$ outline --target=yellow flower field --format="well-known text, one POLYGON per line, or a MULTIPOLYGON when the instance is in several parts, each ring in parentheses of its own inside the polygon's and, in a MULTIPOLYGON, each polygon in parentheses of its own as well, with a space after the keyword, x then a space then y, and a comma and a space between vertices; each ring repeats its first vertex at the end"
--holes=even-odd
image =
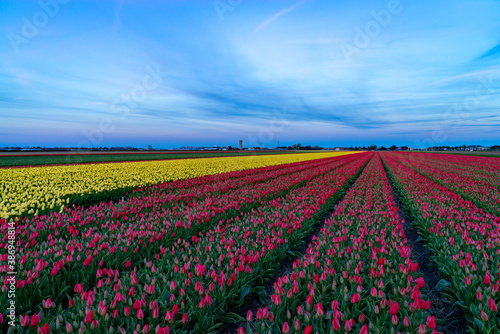
POLYGON ((255 156, 192 159, 95 164, 4 169, 0 169, 0 218, 10 219, 23 214, 33 214, 61 207, 69 202, 68 196, 90 194, 130 187, 137 187, 145 185, 226 172, 290 163, 355 153, 356 152, 326 152, 322 153, 309 153, 255 156))

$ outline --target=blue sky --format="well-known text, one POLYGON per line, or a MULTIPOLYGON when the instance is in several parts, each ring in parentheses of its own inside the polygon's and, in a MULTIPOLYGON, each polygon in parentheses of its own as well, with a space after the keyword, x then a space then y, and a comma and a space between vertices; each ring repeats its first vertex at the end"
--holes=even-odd
POLYGON ((261 1, 237 0, 194 1, 96 0, 58 0, 30 1, 4 0, 0 5, 0 145, 82 146, 149 145, 168 148, 195 145, 235 145, 242 138, 246 146, 272 146, 297 143, 329 146, 391 144, 419 147, 437 145, 500 144, 500 0, 461 1, 423 0, 360 1, 292 0, 261 1))

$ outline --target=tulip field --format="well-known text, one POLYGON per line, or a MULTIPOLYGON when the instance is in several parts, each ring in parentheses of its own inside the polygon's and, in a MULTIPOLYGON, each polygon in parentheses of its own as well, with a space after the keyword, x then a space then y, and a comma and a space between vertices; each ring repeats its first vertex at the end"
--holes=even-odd
POLYGON ((61 209, 74 204, 88 204, 105 200, 114 193, 122 193, 140 186, 212 174, 311 160, 327 156, 336 156, 349 153, 347 152, 326 153, 292 154, 274 156, 253 156, 225 158, 188 159, 165 161, 146 161, 100 164, 90 164, 51 166, 47 167, 0 169, 0 188, 2 195, 0 199, 0 216, 7 219, 25 215, 37 215, 61 209))
POLYGON ((0 314, 0 331, 7 333, 320 333, 500 333, 500 158, 400 152, 322 152, 296 154, 79 165, 0 169, 0 280, 2 287, 0 314), (422 270, 413 248, 418 242, 430 252, 429 260, 439 278, 440 297, 459 311, 461 331, 449 325, 450 320, 436 315, 433 307, 441 302, 430 292, 428 274, 422 270), (404 235, 408 223, 418 232, 418 239, 404 235), (402 211, 411 218, 403 219, 402 211))

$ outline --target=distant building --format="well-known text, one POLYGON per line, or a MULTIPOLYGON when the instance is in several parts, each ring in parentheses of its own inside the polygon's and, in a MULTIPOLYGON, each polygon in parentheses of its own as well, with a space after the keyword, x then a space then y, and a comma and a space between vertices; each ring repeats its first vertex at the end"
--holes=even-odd
POLYGON ((243 148, 243 141, 241 140, 239 140, 239 150, 242 150, 243 148))
POLYGON ((471 151, 481 151, 489 149, 487 148, 489 147, 484 147, 480 145, 471 145, 467 146, 468 150, 471 151))

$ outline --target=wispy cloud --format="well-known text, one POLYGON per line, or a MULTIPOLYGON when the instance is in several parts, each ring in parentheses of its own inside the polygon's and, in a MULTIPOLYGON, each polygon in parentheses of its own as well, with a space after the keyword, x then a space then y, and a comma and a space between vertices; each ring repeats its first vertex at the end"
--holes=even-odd
POLYGON ((273 22, 280 18, 281 17, 289 13, 308 0, 302 0, 292 5, 282 9, 272 16, 263 22, 258 26, 255 28, 254 33, 259 31, 263 29, 273 22))
POLYGON ((119 2, 118 7, 114 9, 115 19, 115 21, 113 25, 113 31, 115 32, 119 31, 119 30, 121 26, 121 22, 120 11, 121 11, 123 6, 124 0, 119 0, 119 2))

